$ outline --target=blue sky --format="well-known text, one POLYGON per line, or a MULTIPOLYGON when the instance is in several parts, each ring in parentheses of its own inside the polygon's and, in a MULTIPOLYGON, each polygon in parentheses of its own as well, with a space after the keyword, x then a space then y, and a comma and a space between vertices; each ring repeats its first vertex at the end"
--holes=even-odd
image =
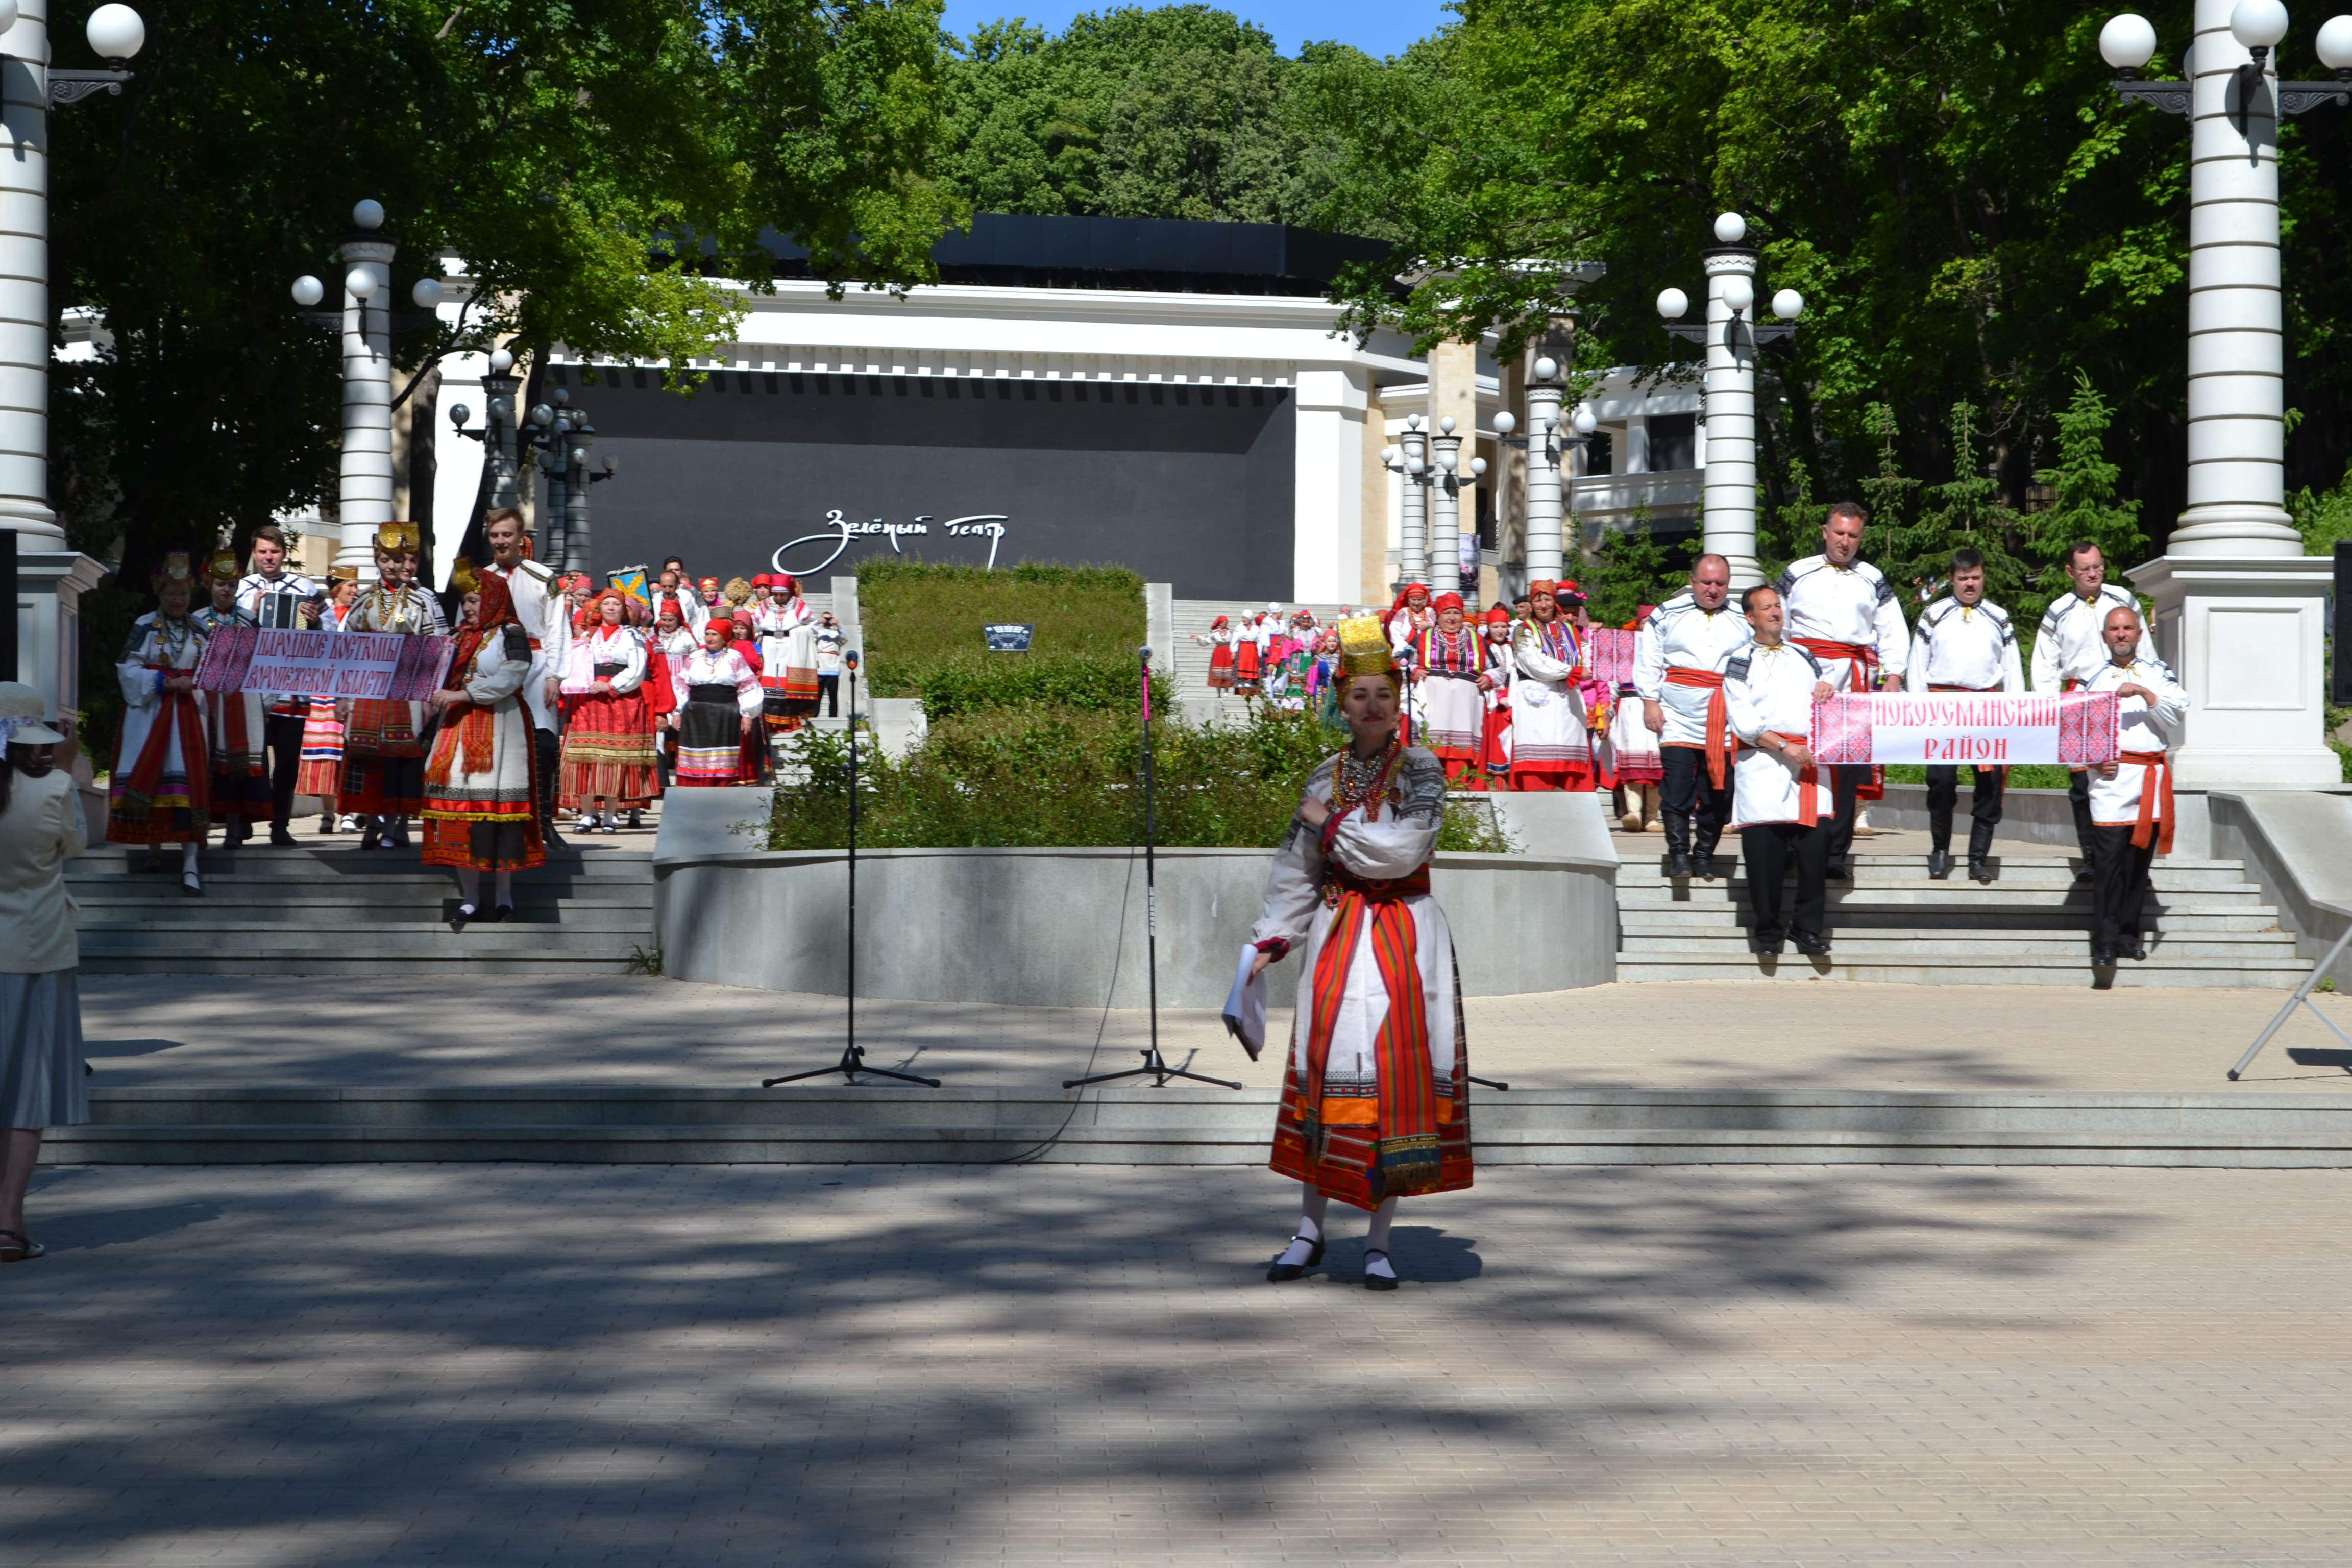
MULTIPOLYGON (((1270 32, 1284 54, 1295 54, 1304 41, 1333 39, 1350 44, 1378 58, 1392 55, 1437 29, 1445 16, 1439 0, 1354 0, 1343 5, 1332 0, 1210 0, 1270 32)), ((1004 0, 948 0, 944 26, 960 36, 988 21, 1016 16, 1057 33, 1078 13, 1108 9, 1118 0, 1083 5, 1072 0, 1034 0, 1027 4, 1006 4, 1004 0)))

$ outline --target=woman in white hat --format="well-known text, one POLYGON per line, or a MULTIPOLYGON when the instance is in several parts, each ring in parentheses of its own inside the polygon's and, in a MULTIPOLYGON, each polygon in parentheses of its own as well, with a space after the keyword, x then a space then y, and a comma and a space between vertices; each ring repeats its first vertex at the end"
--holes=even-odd
POLYGON ((86 848, 86 826, 70 771, 76 746, 68 723, 48 727, 40 694, 23 683, 0 681, 0 729, 7 738, 0 759, 0 1120, 5 1130, 5 1159, 0 1159, 0 1265, 41 1257, 45 1249, 27 1234, 24 1205, 43 1131, 48 1127, 85 1124, 89 1119, 77 983, 79 955, 73 908, 65 888, 65 866, 86 848))

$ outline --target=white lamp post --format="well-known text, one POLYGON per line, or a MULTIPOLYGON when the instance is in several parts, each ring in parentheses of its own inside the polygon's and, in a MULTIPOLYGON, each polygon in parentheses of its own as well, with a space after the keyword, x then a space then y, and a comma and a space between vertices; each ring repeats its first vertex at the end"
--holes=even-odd
POLYGON ((2308 556, 2284 505, 2284 360, 2276 121, 2326 102, 2352 103, 2352 17, 2336 17, 2318 30, 2322 61, 2339 72, 2338 82, 2279 81, 2273 52, 2288 33, 2289 16, 2281 0, 2197 0, 2185 81, 2142 81, 2137 75, 2157 51, 2156 29, 2137 15, 2116 16, 2100 33, 2101 54, 2118 72, 2117 93, 2190 118, 2187 502, 2161 558, 2130 572, 2132 582, 2156 600, 2156 642, 2192 698, 2186 741, 2174 760, 2178 783, 2191 787, 2307 786, 2338 783, 2340 765, 2322 742, 2324 605, 2333 563, 2308 556))
POLYGON ((1680 289, 1664 289, 1655 302, 1670 335, 1704 344, 1706 355, 1705 377, 1706 445, 1703 456, 1703 524, 1706 551, 1726 557, 1735 592, 1763 581, 1756 554, 1756 426, 1755 354, 1758 344, 1791 336, 1805 302, 1795 289, 1780 289, 1772 299, 1779 323, 1759 323, 1755 318, 1758 249, 1745 243, 1748 225, 1740 214, 1723 213, 1714 222, 1717 245, 1701 252, 1709 285, 1705 325, 1679 325, 1690 304, 1680 289))
POLYGON ((1383 449, 1383 465, 1402 477, 1399 573, 1405 583, 1428 583, 1430 562, 1426 476, 1429 465, 1428 434, 1424 429, 1422 415, 1410 416, 1398 445, 1383 449))
POLYGON ((47 407, 56 316, 49 291, 49 110, 104 91, 117 95, 131 74, 121 67, 143 47, 146 27, 136 12, 120 3, 101 5, 89 16, 85 37, 105 70, 51 70, 46 0, 0 0, 0 133, 7 143, 0 152, 0 526, 16 536, 18 603, 11 607, 16 640, 7 656, 15 675, 41 691, 56 710, 78 707, 78 596, 103 578, 100 564, 69 547, 48 499, 47 407))
POLYGON ((1564 391, 1558 364, 1548 356, 1537 359, 1526 392, 1529 428, 1526 437, 1528 456, 1526 484, 1526 568, 1528 580, 1558 580, 1565 572, 1563 485, 1560 445, 1557 437, 1564 391))
MULTIPOLYGON (((1403 479, 1399 571, 1405 583, 1422 583, 1434 593, 1442 590, 1432 577, 1436 542, 1442 540, 1448 552, 1459 552, 1459 488, 1465 475, 1474 479, 1486 472, 1486 460, 1474 457, 1465 463, 1460 453, 1463 439, 1452 416, 1441 417, 1433 433, 1424 427, 1423 416, 1409 416, 1400 446, 1386 447, 1381 455, 1383 465, 1403 479)), ((1448 555, 1448 575, 1459 576, 1458 559, 1448 555)))

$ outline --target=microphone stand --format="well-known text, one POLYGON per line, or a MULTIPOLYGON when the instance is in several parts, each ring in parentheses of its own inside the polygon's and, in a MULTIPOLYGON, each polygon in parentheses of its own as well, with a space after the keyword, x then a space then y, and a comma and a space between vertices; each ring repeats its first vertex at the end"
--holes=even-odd
POLYGON ((860 658, 855 649, 844 654, 849 686, 848 721, 848 816, 846 961, 846 1034, 844 1052, 836 1065, 761 1080, 762 1088, 841 1072, 849 1084, 856 1084, 859 1073, 930 1087, 941 1087, 941 1080, 900 1071, 869 1067, 864 1063, 864 1049, 856 1040, 856 881, 858 808, 856 676, 860 658))
POLYGON ((1150 648, 1147 646, 1139 650, 1141 679, 1141 754, 1144 788, 1144 832, 1147 874, 1147 952, 1150 1045, 1141 1051, 1145 1063, 1139 1068, 1065 1080, 1065 1089, 1140 1076, 1153 1077, 1153 1087, 1164 1087, 1171 1078, 1197 1081, 1239 1090, 1244 1085, 1171 1067, 1166 1063, 1160 1049, 1157 1006, 1156 942, 1156 869, 1154 802, 1154 773, 1150 721, 1150 648))

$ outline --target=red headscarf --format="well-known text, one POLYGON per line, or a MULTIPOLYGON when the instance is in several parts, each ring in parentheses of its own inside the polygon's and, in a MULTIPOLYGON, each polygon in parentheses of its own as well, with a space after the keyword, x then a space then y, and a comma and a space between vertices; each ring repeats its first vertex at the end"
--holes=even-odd
POLYGON ((1433 611, 1440 612, 1449 608, 1459 611, 1465 608, 1464 598, 1457 593, 1449 592, 1439 595, 1432 603, 1431 607, 1433 611))
MULTIPOLYGON (((454 655, 442 689, 463 693, 471 677, 474 660, 484 643, 507 625, 520 626, 506 579, 485 571, 478 580, 478 606, 470 623, 459 628, 454 655)), ((457 726, 467 773, 484 773, 490 768, 494 722, 488 710, 478 708, 462 699, 447 709, 443 724, 457 726)), ((433 783, 447 783, 449 757, 437 754, 433 783)))

